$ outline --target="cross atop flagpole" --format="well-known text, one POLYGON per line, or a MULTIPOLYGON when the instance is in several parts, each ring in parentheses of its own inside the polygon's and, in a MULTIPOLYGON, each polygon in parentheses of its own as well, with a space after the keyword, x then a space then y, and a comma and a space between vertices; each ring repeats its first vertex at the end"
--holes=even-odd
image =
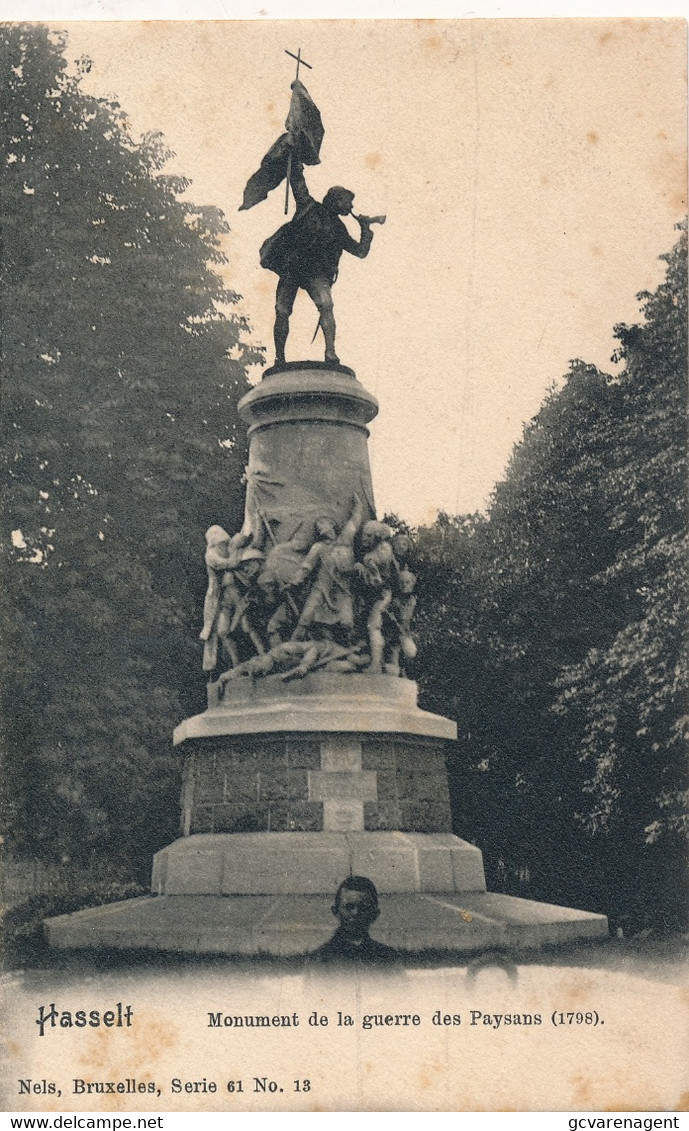
MULTIPOLYGON (((290 181, 292 161, 292 154, 290 151, 288 158, 286 177, 285 203, 284 214, 287 215, 289 210, 289 203, 290 181)), ((301 56, 300 46, 296 55, 285 48, 285 53, 296 60, 296 70, 295 81, 299 81, 299 68, 303 65, 309 69, 313 69, 311 64, 307 63, 301 56)))
POLYGON ((299 47, 296 55, 285 48, 285 53, 296 60, 296 70, 295 81, 299 80, 299 68, 301 64, 309 69, 313 67, 309 64, 301 57, 300 49, 299 47))

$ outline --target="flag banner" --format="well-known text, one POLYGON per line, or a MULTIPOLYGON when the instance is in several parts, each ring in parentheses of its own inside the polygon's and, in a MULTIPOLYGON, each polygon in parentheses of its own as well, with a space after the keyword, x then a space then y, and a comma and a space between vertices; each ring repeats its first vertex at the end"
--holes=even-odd
POLYGON ((258 170, 251 176, 244 190, 243 201, 239 210, 246 210, 266 199, 270 191, 278 186, 285 178, 287 171, 288 155, 291 148, 289 142, 291 136, 287 133, 283 133, 264 157, 258 170))
POLYGON ((324 133, 320 112, 301 81, 295 80, 292 84, 292 94, 290 108, 285 126, 293 140, 295 154, 304 165, 313 165, 320 163, 319 155, 324 133))
POLYGON ((324 130, 320 113, 304 85, 298 79, 292 83, 292 94, 289 112, 285 124, 287 132, 281 135, 264 157, 259 168, 248 181, 244 191, 243 201, 239 210, 246 210, 266 199, 269 193, 283 181, 287 174, 288 156, 291 150, 304 165, 314 165, 320 163, 319 153, 324 134, 324 130))

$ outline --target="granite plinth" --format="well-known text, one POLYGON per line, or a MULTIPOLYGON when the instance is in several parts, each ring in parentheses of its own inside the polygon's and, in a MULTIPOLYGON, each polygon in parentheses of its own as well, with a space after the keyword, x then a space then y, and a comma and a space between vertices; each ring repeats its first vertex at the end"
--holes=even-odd
POLYGON ((457 725, 448 719, 420 709, 417 705, 417 685, 413 681, 389 675, 346 674, 311 672, 301 679, 284 682, 278 674, 256 679, 246 677, 228 681, 222 696, 219 682, 209 685, 207 710, 180 723, 173 732, 173 743, 178 744, 192 738, 268 733, 360 732, 414 735, 456 740, 457 725))
POLYGON ((155 854, 151 885, 154 894, 176 896, 206 896, 316 894, 332 895, 345 877, 352 874, 369 876, 380 893, 486 891, 481 850, 450 834, 411 834, 399 832, 332 832, 310 833, 211 834, 183 837, 155 854))
MULTIPOLYGON (((144 897, 45 920, 48 943, 58 949, 137 949, 171 953, 237 956, 256 955, 288 956, 305 954, 321 945, 332 933, 335 924, 331 911, 332 895, 144 897)), ((498 948, 514 952, 608 937, 606 916, 503 895, 483 892, 433 894, 413 893, 381 896, 381 915, 370 933, 380 941, 406 954, 427 951, 455 954, 498 948)))
POLYGON ((185 741, 181 833, 217 833, 353 831, 400 830, 411 833, 451 833, 452 825, 443 740, 423 737, 380 734, 323 732, 308 734, 276 733, 195 738, 185 741))

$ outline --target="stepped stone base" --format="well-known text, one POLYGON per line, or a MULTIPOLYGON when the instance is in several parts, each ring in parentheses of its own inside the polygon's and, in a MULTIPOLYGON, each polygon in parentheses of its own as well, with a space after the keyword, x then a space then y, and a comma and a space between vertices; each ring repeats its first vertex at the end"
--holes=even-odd
POLYGON ((222 685, 217 681, 208 685, 208 709, 200 714, 186 719, 174 729, 173 740, 175 745, 191 739, 204 739, 227 735, 252 735, 278 733, 325 733, 332 732, 393 733, 455 740, 457 733, 456 724, 445 718, 420 709, 417 705, 417 684, 413 681, 388 675, 342 674, 314 671, 300 679, 285 683, 279 675, 269 675, 261 679, 239 678, 222 685))
MULTIPOLYGON (((329 938, 336 924, 331 912, 332 895, 240 896, 169 896, 140 898, 45 920, 48 943, 58 949, 106 948, 233 956, 289 956, 307 954, 329 938)), ((381 914, 371 933, 377 939, 405 954, 429 950, 456 954, 491 949, 526 950, 606 937, 608 929, 606 916, 485 892, 430 894, 414 892, 381 896, 381 914)))
POLYGON ((154 857, 152 883, 153 894, 175 896, 222 896, 243 895, 324 894, 332 898, 341 881, 350 874, 365 875, 373 881, 380 893, 486 891, 481 850, 450 834, 413 834, 398 832, 312 832, 198 835, 182 838, 158 852, 154 857))

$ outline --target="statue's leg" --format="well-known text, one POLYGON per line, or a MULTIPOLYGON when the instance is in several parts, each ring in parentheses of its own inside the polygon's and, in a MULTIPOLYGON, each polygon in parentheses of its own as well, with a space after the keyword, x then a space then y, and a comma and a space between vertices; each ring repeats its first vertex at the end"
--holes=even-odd
POLYGON ((281 276, 277 285, 275 310, 276 314, 274 328, 275 361, 276 365, 285 364, 285 348, 289 330, 289 320, 299 286, 288 276, 281 276))
POLYGON ((320 323, 325 339, 325 361, 340 364, 335 351, 335 344, 336 326, 334 316, 331 285, 325 277, 315 277, 305 289, 318 309, 320 317, 320 323))
POLYGON ((241 628, 250 639, 258 655, 264 655, 266 652, 263 642, 246 615, 241 618, 241 628))
POLYGON ((297 624, 291 636, 292 641, 302 641, 311 627, 318 606, 321 602, 323 596, 322 589, 317 580, 309 593, 300 616, 297 624))
POLYGON ((275 610, 268 621, 266 628, 267 635, 270 647, 273 648, 283 643, 283 632, 287 633, 290 620, 290 614, 286 601, 282 601, 275 610))
POLYGON ((385 589, 371 609, 367 623, 371 656, 369 671, 373 674, 381 674, 383 669, 383 656, 385 645, 385 640, 383 632, 383 614, 390 604, 392 597, 391 590, 385 589))
POLYGON ((231 620, 230 611, 224 605, 220 611, 217 624, 217 635, 222 644, 225 655, 229 658, 232 667, 238 666, 239 662, 239 656, 236 644, 230 632, 231 620))

